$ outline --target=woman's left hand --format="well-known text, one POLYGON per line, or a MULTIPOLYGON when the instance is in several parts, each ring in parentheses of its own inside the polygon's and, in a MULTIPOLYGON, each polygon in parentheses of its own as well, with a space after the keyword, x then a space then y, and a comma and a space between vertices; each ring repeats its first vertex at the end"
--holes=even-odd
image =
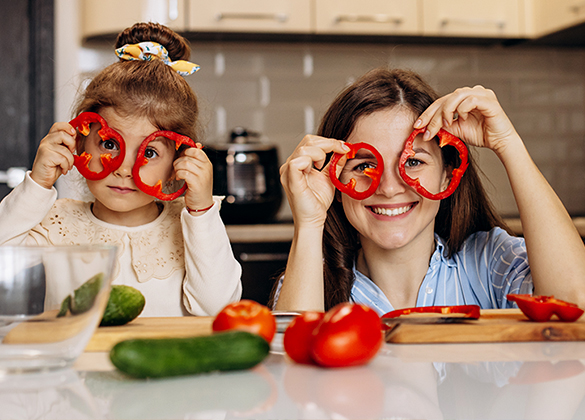
POLYGON ((205 209, 213 205, 213 169, 210 160, 202 149, 199 143, 196 147, 192 147, 185 150, 179 158, 175 160, 174 167, 176 174, 176 178, 185 180, 187 187, 185 195, 185 203, 188 208, 194 210, 205 209))
POLYGON ((494 92, 481 86, 476 86, 472 88, 460 88, 449 94, 438 99, 425 110, 414 124, 415 128, 427 127, 423 139, 428 140, 434 137, 440 129, 444 128, 468 144, 476 146, 489 148, 500 155, 512 139, 519 139, 512 124, 499 103, 494 92))

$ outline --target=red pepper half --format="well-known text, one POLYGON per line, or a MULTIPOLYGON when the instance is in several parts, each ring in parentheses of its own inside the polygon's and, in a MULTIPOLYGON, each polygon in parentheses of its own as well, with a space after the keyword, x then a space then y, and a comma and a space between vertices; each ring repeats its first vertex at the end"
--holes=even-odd
POLYGON ((573 322, 580 318, 584 311, 575 304, 557 299, 552 296, 534 296, 526 294, 508 294, 507 299, 516 303, 521 311, 532 321, 541 322, 549 321, 554 314, 562 321, 567 322, 573 322))
POLYGON ((171 194, 162 193, 162 180, 160 180, 153 186, 148 185, 143 182, 140 177, 140 168, 148 163, 148 159, 144 155, 149 143, 156 139, 158 137, 163 137, 175 141, 175 149, 178 150, 180 146, 184 144, 193 147, 197 147, 193 140, 186 136, 170 131, 157 131, 148 136, 141 144, 138 150, 136 160, 132 170, 133 180, 137 187, 142 191, 161 200, 170 201, 175 199, 185 192, 187 185, 183 185, 179 190, 171 194))
POLYGON ((480 307, 477 305, 456 305, 454 306, 428 306, 407 308, 391 311, 383 315, 382 318, 396 318, 403 315, 408 315, 412 313, 428 313, 451 314, 464 314, 467 319, 478 319, 480 316, 480 307))
POLYGON ((74 164, 82 175, 89 180, 99 180, 104 178, 121 166, 125 156, 125 143, 121 135, 117 132, 109 127, 104 119, 99 114, 92 112, 84 112, 69 122, 70 125, 78 130, 82 135, 87 136, 90 131, 90 123, 98 123, 102 126, 98 133, 102 140, 114 139, 118 143, 120 148, 119 155, 112 159, 112 154, 104 154, 100 155, 100 160, 103 167, 103 171, 97 172, 91 171, 88 166, 93 157, 91 154, 84 152, 79 155, 74 155, 74 164))
POLYGON ((383 158, 379 152, 371 145, 367 143, 345 143, 351 150, 346 154, 335 153, 332 158, 330 163, 329 172, 330 178, 336 188, 340 191, 357 200, 362 200, 371 196, 376 190, 379 184, 384 168, 383 158), (365 149, 371 151, 377 160, 377 164, 376 168, 367 168, 362 172, 367 176, 372 179, 371 185, 364 191, 355 191, 356 181, 353 177, 347 184, 343 184, 337 177, 337 164, 342 157, 345 156, 349 159, 354 158, 358 149, 365 149))
POLYGON ((460 182, 462 177, 468 166, 468 151, 466 146, 460 139, 448 132, 442 129, 437 134, 439 141, 439 145, 441 148, 447 145, 451 145, 457 149, 460 155, 461 163, 457 168, 453 169, 450 183, 447 189, 437 194, 432 194, 421 185, 418 178, 411 178, 406 174, 405 165, 408 160, 416 155, 412 146, 417 135, 424 132, 427 128, 415 129, 406 141, 402 154, 399 161, 399 172, 402 178, 407 184, 411 186, 421 195, 426 198, 434 200, 441 200, 451 195, 456 189, 460 182))

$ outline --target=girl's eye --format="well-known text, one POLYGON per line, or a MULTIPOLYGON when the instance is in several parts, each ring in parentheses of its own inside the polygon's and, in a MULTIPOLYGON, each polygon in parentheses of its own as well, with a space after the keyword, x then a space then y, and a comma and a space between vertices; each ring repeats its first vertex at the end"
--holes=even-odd
POLYGON ((109 150, 118 150, 118 144, 114 141, 110 139, 109 139, 101 142, 100 146, 104 149, 109 150))
POLYGON ((155 150, 151 148, 147 148, 144 153, 144 157, 148 159, 152 159, 158 156, 158 154, 155 150))

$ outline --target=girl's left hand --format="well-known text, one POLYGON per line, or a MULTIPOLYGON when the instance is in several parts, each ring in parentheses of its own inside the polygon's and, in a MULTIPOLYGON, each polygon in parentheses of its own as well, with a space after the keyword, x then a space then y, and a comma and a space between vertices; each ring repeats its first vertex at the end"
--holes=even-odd
POLYGON ((184 179, 188 187, 185 194, 185 204, 190 209, 205 209, 213 205, 213 170, 211 162, 201 148, 201 144, 197 143, 197 147, 191 147, 185 150, 179 158, 175 160, 174 167, 177 179, 184 179))
POLYGON ((499 103, 494 92, 481 86, 476 86, 472 88, 460 88, 449 94, 440 98, 428 107, 414 124, 414 128, 421 128, 426 126, 427 130, 422 138, 428 140, 432 139, 440 129, 444 128, 468 144, 491 149, 500 155, 512 139, 519 139, 512 124, 499 103))

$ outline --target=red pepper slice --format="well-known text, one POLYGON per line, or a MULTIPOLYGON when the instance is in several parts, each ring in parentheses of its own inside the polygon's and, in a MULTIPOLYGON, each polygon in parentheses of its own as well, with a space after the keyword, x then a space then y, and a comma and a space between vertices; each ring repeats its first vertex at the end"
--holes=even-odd
POLYGON ((584 311, 575 304, 557 299, 552 296, 534 296, 526 294, 508 294, 507 299, 516 303, 521 311, 532 321, 541 322, 549 321, 554 314, 562 321, 567 322, 573 322, 580 318, 584 311))
POLYGON ((463 141, 445 130, 441 129, 437 134, 440 140, 439 145, 441 148, 447 145, 454 146, 459 152, 461 163, 457 168, 453 169, 450 183, 447 189, 437 194, 432 194, 421 185, 418 178, 411 178, 406 174, 405 165, 408 160, 416 155, 413 149, 413 144, 416 136, 426 130, 426 128, 422 128, 414 130, 406 141, 402 154, 399 161, 399 172, 402 178, 407 184, 411 186, 421 195, 426 198, 434 200, 441 200, 451 195, 456 189, 460 182, 462 177, 468 166, 468 151, 463 141))
POLYGON ((335 153, 332 158, 330 163, 329 172, 330 178, 336 188, 340 191, 357 200, 362 200, 367 198, 374 194, 379 184, 384 168, 383 158, 379 152, 371 145, 367 143, 345 143, 351 150, 346 154, 335 153), (343 184, 337 177, 337 164, 344 155, 349 159, 354 158, 358 149, 365 149, 371 151, 377 160, 377 164, 376 168, 367 168, 362 172, 367 176, 372 179, 371 185, 364 191, 355 191, 356 181, 353 177, 347 184, 343 184))
POLYGON ((383 315, 382 318, 396 318, 403 315, 408 315, 412 313, 429 313, 452 314, 464 314, 466 318, 473 319, 478 319, 480 316, 480 307, 477 305, 455 305, 453 306, 427 306, 407 308, 391 311, 383 315))
POLYGON ((178 191, 168 194, 162 192, 162 180, 160 180, 153 186, 147 185, 141 180, 139 171, 141 167, 148 163, 148 159, 144 155, 147 147, 149 143, 159 137, 163 137, 175 141, 175 149, 178 150, 180 146, 184 144, 193 147, 197 147, 194 141, 189 137, 170 131, 157 131, 148 136, 141 144, 138 150, 136 160, 132 170, 133 180, 137 187, 142 191, 161 200, 168 201, 174 200, 184 193, 187 187, 186 183, 178 191))
POLYGON ((119 145, 120 149, 120 154, 113 159, 111 154, 101 154, 100 160, 103 167, 103 171, 97 172, 91 171, 88 166, 93 157, 90 153, 83 152, 79 155, 74 155, 74 164, 82 175, 89 180, 99 180, 104 178, 121 166, 125 156, 125 142, 120 134, 108 126, 106 122, 99 114, 92 112, 83 112, 68 123, 78 130, 82 135, 87 136, 90 131, 90 123, 98 123, 102 126, 98 133, 102 140, 115 139, 119 145))

